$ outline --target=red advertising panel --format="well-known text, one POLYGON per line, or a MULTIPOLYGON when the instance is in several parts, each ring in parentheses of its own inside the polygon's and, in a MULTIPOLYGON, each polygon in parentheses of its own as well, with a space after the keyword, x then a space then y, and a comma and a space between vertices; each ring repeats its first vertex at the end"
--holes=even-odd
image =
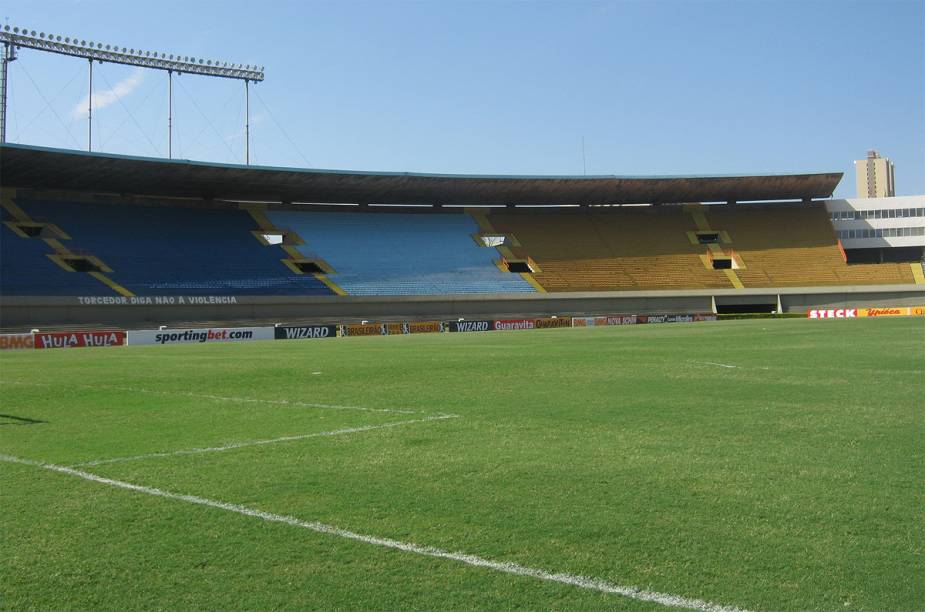
POLYGON ((125 331, 88 331, 86 332, 50 332, 34 334, 34 349, 108 346, 122 346, 125 342, 125 331))

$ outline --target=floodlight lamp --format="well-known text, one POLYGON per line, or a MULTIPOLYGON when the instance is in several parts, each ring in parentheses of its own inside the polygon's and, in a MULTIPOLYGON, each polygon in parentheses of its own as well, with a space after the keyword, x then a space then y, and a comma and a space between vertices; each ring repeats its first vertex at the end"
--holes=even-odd
POLYGON ((56 41, 59 42, 63 39, 62 38, 59 34, 59 36, 56 36, 56 41))
POLYGON ((101 43, 97 43, 97 47, 98 49, 102 49, 103 48, 103 44, 101 43))
MULTIPOLYGON (((19 28, 15 26, 14 25, 13 32, 15 33, 19 33, 19 28)), ((9 27, 10 26, 7 26, 7 30, 9 27)))
POLYGON ((31 36, 34 37, 36 36, 36 32, 35 31, 31 31, 31 36))
POLYGON ((39 37, 43 39, 45 38, 45 34, 44 32, 40 32, 39 37))
POLYGON ((10 26, 8 25, 5 26, 5 31, 10 31, 10 26))
POLYGON ((105 48, 107 51, 110 50, 110 45, 107 44, 105 47, 105 48))
POLYGON ((65 43, 70 43, 70 38, 68 37, 65 38, 65 43))
POLYGON ((82 40, 80 42, 81 47, 82 46, 86 46, 86 41, 82 40))

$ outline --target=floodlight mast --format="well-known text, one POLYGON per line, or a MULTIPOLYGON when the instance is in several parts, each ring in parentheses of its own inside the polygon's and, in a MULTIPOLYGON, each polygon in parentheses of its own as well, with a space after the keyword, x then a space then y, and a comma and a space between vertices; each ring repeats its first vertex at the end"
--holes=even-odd
POLYGON ((0 63, 0 94, 0 143, 6 143, 6 127, 7 105, 8 71, 8 64, 16 59, 16 50, 15 46, 9 43, 3 43, 3 50, 2 63, 0 63))
MULTIPOLYGON (((168 121, 168 154, 172 158, 172 77, 174 72, 244 80, 249 115, 249 82, 263 82, 265 68, 252 65, 244 65, 192 57, 132 49, 55 35, 35 32, 6 25, 0 32, 0 42, 3 46, 2 69, 0 78, 0 142, 6 142, 7 81, 8 63, 16 59, 16 49, 24 47, 42 51, 89 59, 89 99, 92 100, 92 61, 115 63, 167 71, 169 96, 168 121)), ((87 113, 90 124, 88 130, 88 150, 92 149, 92 101, 87 113)), ((246 145, 246 161, 249 165, 249 117, 245 117, 246 145)))

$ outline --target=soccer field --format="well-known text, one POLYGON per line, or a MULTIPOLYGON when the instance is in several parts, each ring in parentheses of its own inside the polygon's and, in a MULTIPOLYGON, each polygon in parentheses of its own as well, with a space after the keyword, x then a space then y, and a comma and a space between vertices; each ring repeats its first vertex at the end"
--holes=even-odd
POLYGON ((3 543, 0 608, 304 608, 455 609, 459 608, 660 609, 667 605, 707 609, 923 609, 925 600, 925 318, 856 320, 767 320, 532 331, 18 352, 0 355, 0 521, 3 543))

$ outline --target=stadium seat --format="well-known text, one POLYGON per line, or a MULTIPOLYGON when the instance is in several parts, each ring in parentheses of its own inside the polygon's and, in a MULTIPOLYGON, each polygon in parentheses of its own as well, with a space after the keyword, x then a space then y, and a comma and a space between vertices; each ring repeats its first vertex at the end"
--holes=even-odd
POLYGON ((387 213, 270 211, 266 214, 276 226, 296 232, 306 243, 298 248, 305 257, 323 259, 334 269, 330 279, 351 295, 426 295, 535 292, 534 288, 519 275, 503 272, 493 263, 499 256, 494 248, 478 246, 472 236, 480 230, 472 218, 461 213, 387 213))
POLYGON ((598 211, 523 212, 491 214, 489 218, 496 231, 515 235, 521 246, 513 249, 515 255, 534 259, 543 271, 535 275, 536 280, 549 291, 584 291, 695 288, 730 288, 729 280, 722 272, 706 268, 700 258, 706 247, 691 244, 686 233, 696 229, 690 216, 679 207, 667 207, 663 210, 654 208, 598 211))
POLYGON ((112 268, 111 278, 136 295, 331 295, 331 291, 312 275, 297 275, 280 262, 286 254, 276 246, 262 246, 250 232, 254 229, 254 222, 247 213, 230 207, 224 209, 126 204, 105 204, 30 200, 18 203, 27 213, 51 220, 71 235, 70 245, 100 258, 112 268))
POLYGON ((806 205, 766 205, 749 210, 749 205, 734 207, 705 207, 711 224, 726 230, 732 239, 734 248, 746 268, 736 272, 746 287, 769 287, 886 284, 900 284, 915 283, 909 264, 895 263, 871 264, 847 264, 840 250, 827 212, 822 204, 806 205))
MULTIPOLYGON (((47 257, 54 250, 41 239, 20 237, 4 224, 0 224, 0 285, 4 295, 25 296, 116 295, 114 291, 87 274, 78 272, 68 272, 47 257)), ((4 215, 3 220, 7 222, 11 218, 4 215)))

